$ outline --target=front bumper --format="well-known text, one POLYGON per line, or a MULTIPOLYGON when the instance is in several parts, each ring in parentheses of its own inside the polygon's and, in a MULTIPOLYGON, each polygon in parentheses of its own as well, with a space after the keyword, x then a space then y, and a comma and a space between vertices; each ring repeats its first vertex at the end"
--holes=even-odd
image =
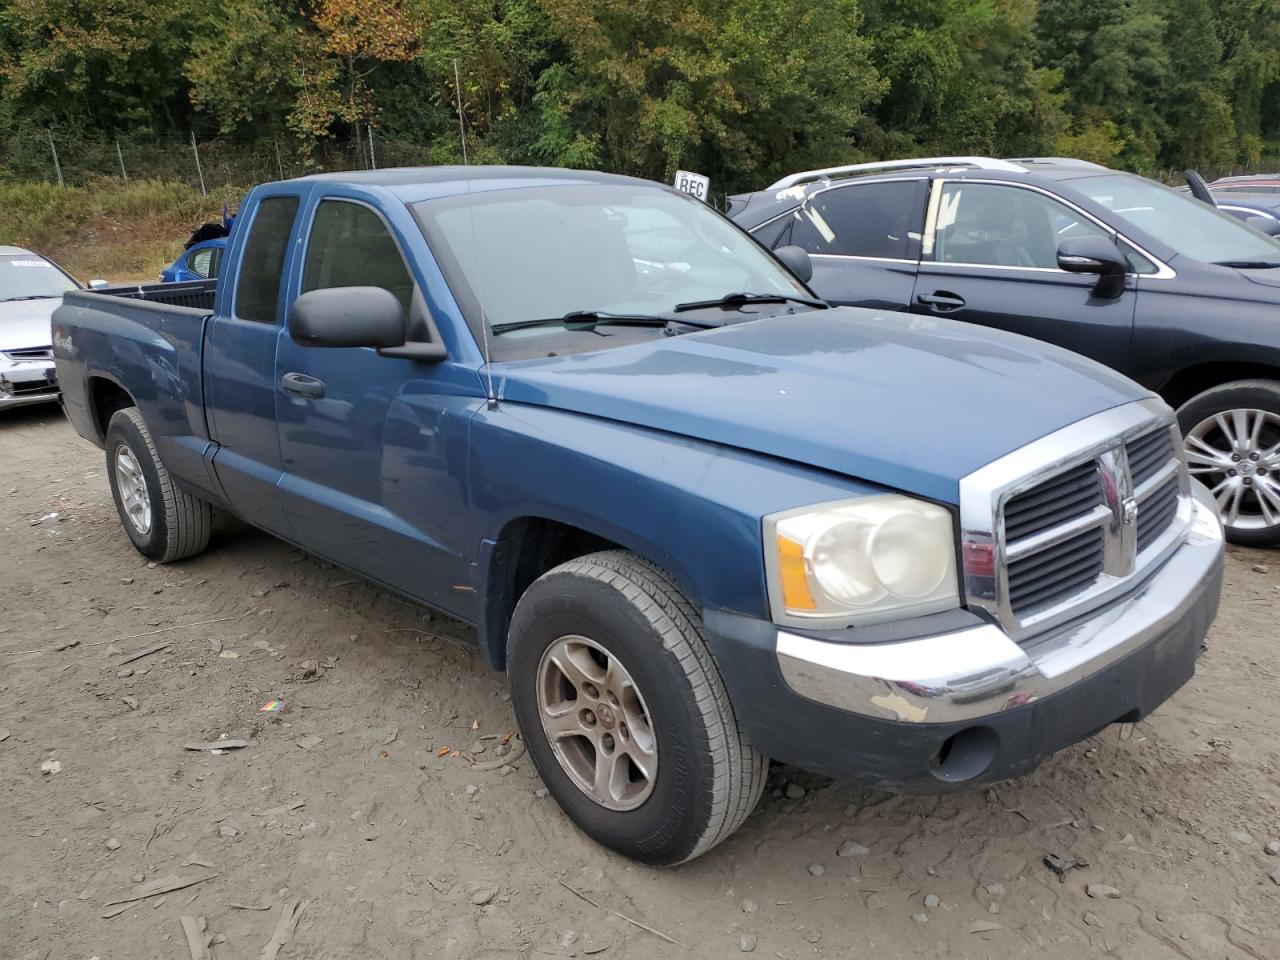
POLYGON ((733 618, 710 618, 717 644, 737 647, 718 656, 722 667, 743 655, 751 667, 725 671, 732 699, 750 740, 767 755, 817 771, 880 786, 937 789, 953 784, 998 780, 1029 771, 1054 752, 1114 722, 1135 720, 1151 712, 1189 679, 1218 604, 1221 585, 1223 545, 1221 527, 1208 492, 1196 484, 1192 524, 1186 540, 1148 580, 1122 599, 1060 628, 1017 644, 991 623, 975 620, 971 626, 931 635, 879 643, 834 642, 771 628, 771 642, 733 618), (772 670, 760 660, 766 646, 773 646, 772 670))
POLYGON ((59 395, 55 366, 53 360, 23 361, 8 361, 0 356, 0 410, 23 405, 56 401, 59 395))

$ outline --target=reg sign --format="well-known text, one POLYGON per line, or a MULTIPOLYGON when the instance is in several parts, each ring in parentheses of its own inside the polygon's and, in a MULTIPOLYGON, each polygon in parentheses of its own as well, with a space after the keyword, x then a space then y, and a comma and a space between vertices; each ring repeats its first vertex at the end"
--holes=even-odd
POLYGON ((692 195, 705 202, 709 199, 709 178, 700 174, 679 170, 675 173, 674 186, 676 190, 692 195))

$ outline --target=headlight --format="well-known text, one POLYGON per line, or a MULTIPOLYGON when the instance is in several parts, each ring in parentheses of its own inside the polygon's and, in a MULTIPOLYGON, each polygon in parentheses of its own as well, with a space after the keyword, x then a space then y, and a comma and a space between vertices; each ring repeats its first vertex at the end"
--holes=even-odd
POLYGON ((773 619, 780 624, 837 627, 870 623, 936 612, 959 605, 952 516, 945 508, 899 495, 881 495, 809 507, 768 516, 764 519, 765 557, 773 619))

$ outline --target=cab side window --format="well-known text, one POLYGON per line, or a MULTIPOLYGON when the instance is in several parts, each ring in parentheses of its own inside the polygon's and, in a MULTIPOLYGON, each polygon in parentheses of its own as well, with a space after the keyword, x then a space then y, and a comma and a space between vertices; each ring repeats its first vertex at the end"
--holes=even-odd
POLYGON ((307 245, 301 292, 327 288, 351 286, 375 286, 387 289, 399 299, 406 315, 410 313, 415 285, 396 244, 384 222, 373 210, 361 204, 342 200, 324 200, 318 206, 307 245))
POLYGON ((236 291, 235 315, 242 319, 271 324, 277 323, 280 290, 283 268, 289 240, 299 204, 298 197, 268 197, 258 205, 246 243, 236 291))
POLYGON ((1091 236, 1111 239, 1111 234, 1064 204, 1031 190, 992 184, 953 182, 944 184, 933 240, 933 259, 939 262, 992 266, 1057 269, 1057 247, 1064 239, 1091 236))
POLYGON ((825 190, 815 195, 792 214, 790 231, 775 239, 775 245, 796 244, 812 254, 840 255, 887 259, 906 259, 910 258, 913 233, 918 240, 919 226, 916 222, 918 182, 910 180, 848 185, 825 190))

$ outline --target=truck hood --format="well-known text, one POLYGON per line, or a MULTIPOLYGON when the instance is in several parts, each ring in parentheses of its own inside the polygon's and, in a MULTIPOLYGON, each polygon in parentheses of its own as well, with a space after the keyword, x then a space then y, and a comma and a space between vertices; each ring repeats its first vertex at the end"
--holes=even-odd
POLYGON ((1044 435, 1083 418, 1149 394, 1136 383, 1083 357, 1031 339, 954 321, 852 308, 775 317, 598 352, 500 364, 495 367, 495 387, 506 402, 537 404, 668 432, 805 464, 946 503, 958 502, 958 481, 972 471, 1044 435))
POLYGON ((51 318, 54 311, 62 302, 61 297, 45 299, 5 302, 0 302, 0 350, 46 347, 51 346, 51 318))

